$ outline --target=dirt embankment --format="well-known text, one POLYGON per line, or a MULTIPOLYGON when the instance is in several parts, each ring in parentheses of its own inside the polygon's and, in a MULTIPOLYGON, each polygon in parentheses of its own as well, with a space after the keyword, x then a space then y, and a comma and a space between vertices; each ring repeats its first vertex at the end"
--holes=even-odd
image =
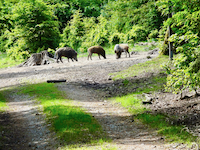
MULTIPOLYGON (((79 58, 77 62, 72 62, 68 63, 66 59, 63 63, 53 63, 48 65, 16 68, 9 68, 0 70, 0 88, 5 88, 29 83, 34 84, 32 83, 46 82, 47 80, 66 79, 67 83, 61 83, 57 84, 58 88, 66 92, 69 98, 73 99, 76 105, 83 107, 97 119, 104 129, 113 140, 113 144, 118 146, 117 147, 122 150, 137 149, 159 149, 157 150, 166 149, 187 149, 185 145, 181 144, 177 145, 177 144, 168 145, 164 144, 164 139, 156 134, 153 130, 149 130, 145 126, 138 122, 133 121, 132 115, 118 105, 114 105, 107 101, 106 101, 105 97, 110 95, 113 92, 105 89, 113 90, 107 86, 118 86, 110 78, 109 73, 116 72, 127 68, 135 64, 144 62, 151 59, 147 59, 148 53, 144 52, 137 55, 132 55, 131 58, 126 58, 122 54, 122 58, 117 60, 114 55, 107 56, 107 59, 103 59, 99 60, 97 56, 93 56, 93 60, 89 61, 85 58, 79 58), (99 87, 105 90, 99 91, 95 91, 99 87)), ((21 148, 26 149, 57 149, 51 140, 55 138, 55 135, 48 130, 48 125, 44 123, 44 117, 39 110, 40 110, 39 105, 35 103, 33 97, 18 97, 14 91, 9 97, 8 102, 9 107, 3 117, 1 117, 1 124, 9 127, 10 132, 4 131, 2 134, 4 137, 5 142, 4 149, 12 149, 21 150, 21 148)), ((116 90, 115 93, 120 92, 120 90, 116 90)), ((156 55, 151 55, 151 57, 156 57, 156 55)), ((191 149, 195 149, 194 145, 191 149)))

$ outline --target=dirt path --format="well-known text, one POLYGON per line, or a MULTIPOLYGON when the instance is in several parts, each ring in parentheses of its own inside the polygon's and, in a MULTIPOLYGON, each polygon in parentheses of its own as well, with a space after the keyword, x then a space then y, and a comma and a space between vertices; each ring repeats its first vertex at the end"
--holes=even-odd
POLYGON ((54 148, 56 143, 54 140, 55 139, 54 134, 49 131, 47 126, 48 126, 45 122, 45 117, 40 111, 39 104, 36 104, 36 101, 34 101, 34 97, 32 97, 25 95, 18 95, 15 93, 10 93, 8 97, 9 101, 7 104, 8 105, 7 112, 5 115, 6 122, 2 122, 2 119, 0 124, 4 124, 5 130, 6 131, 8 131, 2 134, 5 141, 5 145, 2 148, 2 150, 22 150, 35 149, 40 150, 49 149, 49 150, 54 148))
POLYGON ((84 108, 90 113, 97 119, 104 129, 109 135, 113 141, 114 144, 121 150, 151 150, 149 149, 160 150, 167 149, 167 147, 164 143, 163 138, 159 136, 152 130, 147 129, 145 126, 138 122, 134 121, 131 114, 124 109, 118 105, 113 104, 103 98, 104 93, 86 89, 79 84, 75 83, 73 84, 58 84, 58 88, 63 91, 65 91, 69 98, 74 99, 74 104, 84 108))
MULTIPOLYGON (((120 59, 116 60, 114 55, 107 56, 107 59, 99 60, 97 56, 93 57, 93 61, 87 61, 86 58, 79 58, 79 62, 72 62, 68 63, 66 59, 63 64, 61 63, 57 64, 57 63, 44 66, 38 66, 18 68, 9 68, 0 70, 0 88, 3 89, 9 87, 30 83, 34 83, 45 82, 51 79, 67 79, 66 83, 57 84, 58 88, 65 91, 70 98, 74 100, 75 104, 83 107, 97 119, 112 139, 119 149, 125 150, 134 149, 156 149, 160 150, 165 149, 174 149, 173 145, 168 146, 163 143, 163 138, 156 135, 155 131, 151 131, 138 122, 133 121, 132 116, 126 110, 103 99, 105 93, 98 93, 95 91, 86 89, 81 85, 94 84, 101 84, 112 83, 113 81, 109 79, 109 73, 116 72, 127 68, 135 64, 147 61, 147 53, 145 52, 138 55, 131 56, 131 58, 124 58, 124 56, 120 59)), ((3 136, 7 138, 6 141, 9 141, 4 149, 9 149, 7 148, 18 150, 25 149, 54 149, 51 140, 54 140, 52 133, 49 132, 48 127, 44 122, 44 116, 39 112, 38 104, 36 105, 33 97, 26 97, 28 96, 19 97, 14 92, 10 94, 8 105, 10 107, 5 115, 10 117, 1 117, 0 123, 4 123, 6 118, 8 128, 11 133, 2 133, 3 136)), ((152 57, 156 57, 156 55, 152 55, 152 57)), ((179 145, 179 147, 184 148, 179 145)))
MULTIPOLYGON (((145 52, 138 55, 131 56, 131 58, 125 58, 123 55, 121 59, 115 59, 115 55, 111 55, 107 56, 107 59, 103 59, 99 60, 98 56, 92 56, 93 60, 88 61, 87 58, 80 58, 79 57, 78 62, 72 62, 68 63, 67 59, 62 63, 53 63, 49 65, 37 66, 27 67, 15 68, 17 67, 12 68, 2 69, 0 71, 0 83, 1 81, 0 88, 2 88, 29 83, 31 83, 46 82, 47 80, 62 79, 66 79, 68 83, 69 82, 82 82, 80 81, 91 83, 103 83, 108 82, 108 74, 112 72, 116 72, 129 67, 135 64, 143 62, 149 60, 145 57, 147 57, 147 52, 145 52)), ((156 55, 152 55, 153 58, 156 55)))

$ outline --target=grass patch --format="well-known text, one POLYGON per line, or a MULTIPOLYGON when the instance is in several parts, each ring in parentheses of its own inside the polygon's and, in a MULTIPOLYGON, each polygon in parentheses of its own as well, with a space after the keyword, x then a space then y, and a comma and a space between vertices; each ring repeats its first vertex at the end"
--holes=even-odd
POLYGON ((142 104, 141 106, 141 98, 140 100, 137 96, 137 94, 130 94, 120 97, 118 97, 114 98, 115 102, 119 103, 124 107, 128 109, 130 113, 131 112, 133 114, 143 113, 143 112, 147 110, 142 104))
POLYGON ((184 126, 178 125, 172 125, 165 121, 165 116, 161 114, 158 114, 156 115, 144 113, 145 114, 138 114, 137 117, 138 119, 152 128, 156 128, 158 133, 164 135, 167 140, 167 141, 179 143, 185 143, 190 144, 195 141, 196 141, 197 137, 193 136, 186 131, 184 130, 184 126))
MULTIPOLYGON (((0 115, 2 115, 2 114, 5 110, 6 106, 7 108, 6 102, 6 98, 5 100, 4 94, 1 90, 0 92, 0 115)), ((4 147, 3 138, 4 137, 0 136, 0 149, 4 147)), ((0 133, 3 133, 4 131, 4 126, 3 128, 2 124, 0 124, 0 133)))
POLYGON ((149 82, 147 81, 145 82, 141 82, 138 84, 142 85, 138 87, 140 88, 137 88, 136 93, 139 94, 147 93, 151 93, 162 90, 164 86, 165 83, 166 85, 166 77, 167 76, 163 75, 158 74, 157 76, 152 76, 154 77, 149 78, 149 82))
POLYGON ((152 59, 152 60, 142 63, 137 64, 132 66, 125 70, 120 71, 120 72, 113 73, 109 74, 114 77, 111 78, 114 80, 120 79, 123 79, 136 76, 149 72, 161 72, 159 71, 163 68, 162 67, 161 65, 169 60, 168 56, 160 56, 158 57, 152 59))
POLYGON ((145 106, 146 105, 142 105, 142 101, 144 97, 141 95, 144 93, 153 93, 157 91, 159 91, 163 89, 164 84, 166 84, 166 76, 162 74, 163 75, 157 74, 159 75, 148 78, 148 80, 144 81, 144 79, 135 79, 139 81, 130 81, 127 79, 126 78, 123 82, 123 86, 126 86, 131 89, 136 88, 135 92, 129 93, 125 95, 112 98, 110 99, 115 100, 113 101, 119 103, 124 107, 126 107, 129 111, 130 112, 135 115, 140 114, 148 110, 147 109, 145 106))
POLYGON ((6 102, 6 100, 2 91, 0 91, 0 113, 6 110, 4 109, 7 107, 6 102))
POLYGON ((18 94, 28 94, 31 96, 36 96, 38 101, 42 104, 44 110, 43 110, 47 117, 47 122, 51 123, 52 127, 51 128, 55 131, 61 142, 64 147, 67 146, 67 149, 87 144, 94 145, 103 143, 108 141, 107 137, 106 136, 98 122, 89 114, 84 112, 81 108, 72 105, 72 104, 69 100, 65 99, 65 95, 55 87, 53 83, 42 83, 38 84, 28 85, 26 86, 21 88, 21 90, 18 94))
POLYGON ((23 61, 17 61, 10 58, 4 53, 0 53, 0 69, 14 66, 18 65, 23 61))

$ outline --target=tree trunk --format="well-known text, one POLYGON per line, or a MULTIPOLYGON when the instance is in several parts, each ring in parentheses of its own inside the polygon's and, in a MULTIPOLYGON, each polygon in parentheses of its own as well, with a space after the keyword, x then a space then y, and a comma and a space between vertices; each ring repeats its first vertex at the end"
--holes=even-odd
POLYGON ((31 57, 21 64, 17 66, 19 67, 32 66, 41 65, 50 64, 52 62, 56 62, 54 61, 56 60, 52 59, 53 55, 47 51, 43 51, 39 53, 35 53, 31 55, 31 57))

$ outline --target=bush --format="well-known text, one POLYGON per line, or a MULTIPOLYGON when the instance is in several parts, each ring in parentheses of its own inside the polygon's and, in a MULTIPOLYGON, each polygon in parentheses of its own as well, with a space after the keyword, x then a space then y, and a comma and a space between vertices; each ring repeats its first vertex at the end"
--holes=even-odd
POLYGON ((152 30, 148 36, 149 39, 154 39, 158 38, 159 33, 157 29, 153 30, 152 30))
POLYGON ((136 25, 134 25, 131 30, 127 33, 128 39, 129 44, 130 42, 132 42, 130 43, 135 42, 133 43, 141 41, 146 41, 147 39, 147 33, 144 27, 136 25))
POLYGON ((184 44, 176 48, 177 52, 181 53, 176 57, 172 63, 173 64, 166 65, 165 68, 168 74, 167 81, 166 90, 171 91, 175 93, 182 93, 183 90, 187 88, 196 92, 197 88, 199 88, 200 84, 200 73, 199 68, 200 62, 199 64, 200 52, 200 48, 198 45, 199 41, 199 37, 195 34, 193 34, 189 32, 184 35, 180 37, 175 34, 168 39, 172 42, 177 43, 182 43, 184 40, 184 44))

